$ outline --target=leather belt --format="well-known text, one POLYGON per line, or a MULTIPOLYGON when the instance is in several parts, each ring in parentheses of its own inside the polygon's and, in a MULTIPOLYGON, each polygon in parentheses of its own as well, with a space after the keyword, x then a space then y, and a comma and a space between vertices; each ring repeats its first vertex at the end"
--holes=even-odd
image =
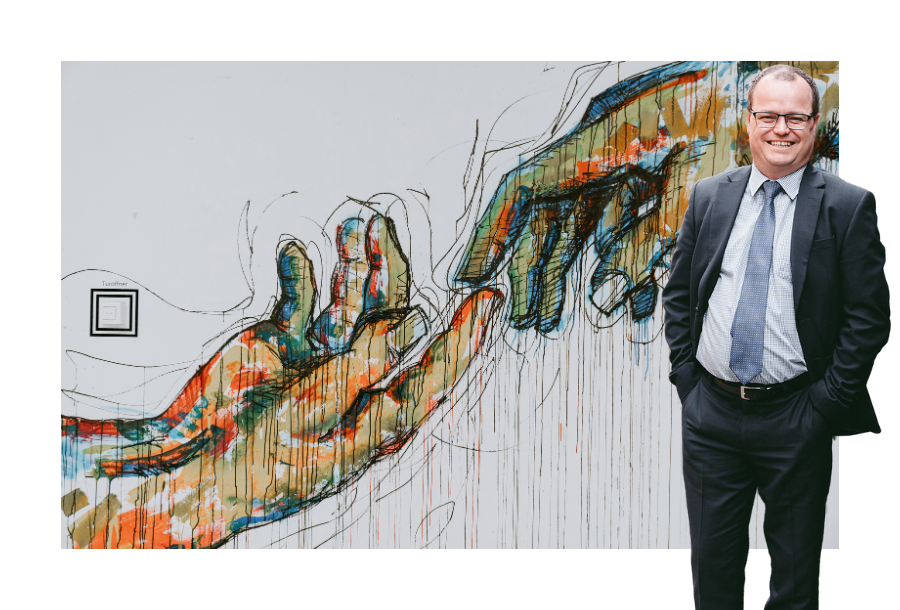
POLYGON ((744 386, 740 383, 722 380, 706 372, 714 383, 727 392, 739 396, 743 399, 751 401, 770 400, 789 394, 809 386, 811 382, 809 374, 805 373, 787 381, 771 385, 757 384, 744 386))

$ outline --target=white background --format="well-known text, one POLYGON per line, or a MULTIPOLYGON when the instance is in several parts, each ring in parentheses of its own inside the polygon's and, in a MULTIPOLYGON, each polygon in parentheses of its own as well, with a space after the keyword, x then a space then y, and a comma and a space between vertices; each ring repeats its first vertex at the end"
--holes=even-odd
MULTIPOLYGON (((42 547, 56 548, 56 486, 44 483, 58 477, 57 443, 37 440, 55 434, 58 373, 50 353, 59 313, 57 305, 59 224, 59 60, 64 59, 194 59, 421 58, 526 58, 544 61, 548 56, 585 57, 618 53, 627 56, 734 54, 834 57, 841 60, 842 178, 864 185, 879 196, 880 225, 888 251, 888 280, 897 290, 898 272, 893 253, 900 244, 888 231, 897 226, 897 209, 892 200, 890 143, 896 87, 891 79, 888 26, 859 10, 850 15, 814 13, 802 5, 800 21, 760 20, 756 15, 715 11, 714 18, 700 18, 698 7, 623 8, 621 16, 606 8, 504 11, 459 3, 429 11, 406 8, 398 19, 382 5, 357 10, 343 4, 335 15, 262 5, 250 15, 246 6, 220 4, 194 9, 163 3, 123 10, 115 3, 80 3, 77 10, 56 6, 20 10, 4 19, 4 133, 14 133, 4 150, 3 170, 12 183, 4 259, 16 295, 36 295, 46 305, 33 314, 28 300, 7 300, 6 321, 14 330, 3 358, 7 384, 14 387, 3 457, 11 472, 3 503, 8 549, 40 556, 16 563, 31 567, 14 576, 13 602, 22 605, 44 600, 80 607, 110 599, 130 607, 199 601, 278 603, 337 603, 348 602, 348 581, 368 606, 423 604, 451 607, 462 604, 535 606, 553 604, 640 607, 691 607, 687 552, 593 552, 476 554, 443 553, 427 560, 396 552, 390 562, 340 554, 311 561, 305 556, 191 559, 129 556, 128 563, 104 554, 45 556, 42 547)), ((890 606, 897 542, 895 465, 899 424, 890 384, 898 352, 896 338, 879 358, 870 388, 885 432, 841 441, 841 550, 823 554, 822 608, 890 606)), ((762 607, 768 558, 760 552, 751 554, 748 587, 753 607, 762 607)))

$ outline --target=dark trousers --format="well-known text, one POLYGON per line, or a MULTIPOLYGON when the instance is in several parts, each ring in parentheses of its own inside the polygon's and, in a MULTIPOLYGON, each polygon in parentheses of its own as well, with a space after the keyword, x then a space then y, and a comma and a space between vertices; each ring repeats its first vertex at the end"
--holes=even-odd
POLYGON ((744 573, 749 547, 749 521, 757 489, 765 505, 764 531, 771 560, 770 596, 765 610, 818 608, 818 581, 825 512, 832 467, 832 441, 826 420, 812 407, 807 388, 771 401, 747 401, 718 387, 706 373, 698 384, 685 398, 682 409, 684 478, 690 527, 695 605, 698 610, 733 610, 743 608, 744 573))

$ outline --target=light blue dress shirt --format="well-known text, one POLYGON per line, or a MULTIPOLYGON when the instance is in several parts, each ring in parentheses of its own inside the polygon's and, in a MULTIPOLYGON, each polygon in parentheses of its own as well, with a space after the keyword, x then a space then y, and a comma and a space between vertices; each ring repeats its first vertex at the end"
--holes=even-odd
MULTIPOLYGON (((796 201, 805 167, 777 180, 782 189, 775 197, 775 232, 765 319, 762 371, 750 383, 774 384, 789 380, 807 371, 796 327, 790 259, 791 237, 796 201)), ((698 346, 697 359, 706 370, 721 380, 739 381, 729 367, 732 340, 730 332, 739 300, 753 233, 757 218, 765 204, 765 193, 762 184, 768 179, 754 166, 726 247, 718 279, 709 301, 698 346)))

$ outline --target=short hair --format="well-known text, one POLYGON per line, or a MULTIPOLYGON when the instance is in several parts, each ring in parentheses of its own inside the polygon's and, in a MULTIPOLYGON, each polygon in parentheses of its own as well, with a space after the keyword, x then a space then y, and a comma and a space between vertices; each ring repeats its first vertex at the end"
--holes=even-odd
POLYGON ((820 107, 820 97, 819 92, 814 80, 806 72, 799 68, 783 64, 776 64, 765 69, 758 73, 751 82, 748 94, 748 108, 752 108, 753 93, 758 83, 765 77, 770 76, 776 80, 785 81, 793 81, 798 76, 807 82, 811 90, 813 102, 812 107, 812 115, 818 115, 820 107))

